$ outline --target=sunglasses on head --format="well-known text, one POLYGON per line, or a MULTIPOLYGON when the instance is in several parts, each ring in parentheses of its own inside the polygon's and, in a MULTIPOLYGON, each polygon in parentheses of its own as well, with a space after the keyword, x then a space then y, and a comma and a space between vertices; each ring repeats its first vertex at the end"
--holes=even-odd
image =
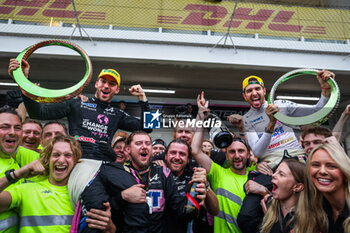
POLYGON ((248 145, 245 139, 244 139, 240 137, 234 137, 233 140, 233 142, 236 141, 240 142, 245 145, 247 149, 249 149, 248 145))

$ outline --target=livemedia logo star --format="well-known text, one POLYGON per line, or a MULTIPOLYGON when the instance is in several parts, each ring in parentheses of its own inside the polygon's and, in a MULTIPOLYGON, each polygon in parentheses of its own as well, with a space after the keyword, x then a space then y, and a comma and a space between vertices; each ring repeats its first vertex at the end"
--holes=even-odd
POLYGON ((189 119, 184 119, 176 121, 172 120, 173 119, 168 119, 168 121, 167 121, 163 118, 162 124, 163 122, 163 128, 175 128, 179 127, 184 128, 192 127, 193 128, 220 128, 222 124, 222 122, 214 119, 209 119, 202 121, 203 120, 189 119))
POLYGON ((143 128, 146 129, 157 129, 161 128, 161 119, 160 121, 161 112, 160 114, 158 109, 156 112, 144 112, 144 116, 143 128))

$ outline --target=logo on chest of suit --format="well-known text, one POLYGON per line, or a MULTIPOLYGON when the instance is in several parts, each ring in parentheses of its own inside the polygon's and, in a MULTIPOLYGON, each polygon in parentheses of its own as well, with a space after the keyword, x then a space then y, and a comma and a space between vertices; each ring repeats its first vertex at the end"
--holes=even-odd
POLYGON ((99 138, 108 137, 108 125, 109 119, 105 116, 101 114, 99 115, 98 116, 96 120, 100 123, 90 121, 90 119, 83 119, 82 126, 82 128, 84 128, 90 131, 91 133, 92 134, 99 137, 99 138))
POLYGON ((110 108, 105 108, 103 113, 107 115, 115 115, 115 111, 114 107, 108 107, 110 108))
POLYGON ((158 174, 155 174, 154 176, 150 178, 150 182, 157 181, 159 178, 158 174))
POLYGON ((102 114, 99 114, 97 117, 98 122, 101 124, 107 125, 109 121, 108 117, 102 114))
POLYGON ((96 111, 97 104, 88 103, 84 102, 81 102, 81 106, 82 108, 94 111, 96 111))
POLYGON ((164 194, 164 190, 160 189, 150 189, 149 191, 149 195, 152 199, 152 212, 163 212, 164 210, 165 199, 164 194))
POLYGON ((257 118, 251 121, 250 120, 250 124, 254 124, 253 125, 258 122, 262 120, 263 120, 263 116, 261 116, 257 118))

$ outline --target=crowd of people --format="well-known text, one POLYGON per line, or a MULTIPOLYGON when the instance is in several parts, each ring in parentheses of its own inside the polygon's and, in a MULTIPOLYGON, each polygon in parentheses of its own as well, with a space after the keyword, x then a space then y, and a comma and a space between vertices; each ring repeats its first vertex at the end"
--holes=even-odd
MULTIPOLYGON (((176 124, 171 142, 167 143, 160 138, 151 140, 150 130, 143 129, 143 112, 150 110, 147 98, 141 86, 136 84, 130 88, 130 93, 138 98, 142 111, 139 119, 110 104, 113 96, 119 92, 121 81, 119 73, 112 69, 103 69, 95 82, 96 93, 93 98, 75 98, 59 103, 44 104, 33 101, 23 93, 23 102, 29 117, 23 120, 16 110, 7 106, 0 108, 0 232, 8 233, 21 232, 105 232, 109 233, 122 232, 219 233, 223 232, 264 233, 315 233, 350 232, 350 217, 349 213, 350 199, 350 160, 339 142, 342 129, 350 113, 350 106, 347 107, 333 130, 319 126, 304 127, 299 139, 292 128, 276 120, 274 113, 279 112, 289 116, 301 116, 310 114, 322 108, 327 102, 331 90, 327 80, 336 75, 328 70, 319 71, 317 76, 321 89, 321 98, 316 105, 303 105, 283 100, 270 104, 265 100, 266 92, 263 80, 256 76, 250 76, 243 80, 242 90, 244 99, 250 104, 250 110, 244 115, 231 115, 226 119, 238 130, 236 134, 232 131, 233 142, 226 148, 216 149, 213 141, 205 139, 207 132, 205 128, 182 124, 176 124), (58 120, 64 117, 68 118, 68 127, 58 120), (43 126, 41 120, 49 120, 43 126)), ((211 110, 203 92, 197 96, 197 121, 204 121, 211 110)), ((19 66, 17 60, 10 59, 9 74, 19 66)), ((28 62, 22 61, 24 75, 28 78, 30 67, 28 62)))

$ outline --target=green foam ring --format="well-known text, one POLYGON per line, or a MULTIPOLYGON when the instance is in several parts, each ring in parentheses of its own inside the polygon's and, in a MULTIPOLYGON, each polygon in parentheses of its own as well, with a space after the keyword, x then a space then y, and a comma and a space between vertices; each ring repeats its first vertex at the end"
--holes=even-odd
MULTIPOLYGON (((331 94, 328 101, 325 106, 318 111, 312 114, 305 116, 300 117, 288 116, 283 114, 279 112, 275 113, 274 116, 277 120, 287 125, 294 126, 300 126, 313 124, 314 125, 320 125, 328 120, 328 119, 332 114, 336 108, 339 104, 340 98, 340 93, 339 88, 337 84, 333 78, 331 78, 327 81, 330 86, 331 90, 331 94)), ((310 69, 297 69, 287 73, 279 78, 275 83, 271 89, 268 101, 269 104, 274 103, 275 98, 275 93, 279 85, 288 80, 295 77, 307 74, 317 75, 318 70, 310 69)))
POLYGON ((14 72, 13 70, 13 76, 18 85, 26 92, 25 95, 34 100, 38 102, 61 102, 77 96, 89 82, 91 80, 92 72, 92 67, 91 62, 86 52, 77 45, 73 43, 68 41, 58 40, 46 40, 29 47, 22 51, 16 58, 20 65, 14 72), (30 81, 26 78, 22 71, 22 65, 21 63, 22 59, 27 60, 32 53, 37 49, 41 47, 49 46, 54 45, 63 46, 72 49, 77 52, 81 55, 85 63, 86 71, 83 78, 76 84, 70 87, 62 89, 56 89, 58 90, 44 88, 36 85, 30 81))

